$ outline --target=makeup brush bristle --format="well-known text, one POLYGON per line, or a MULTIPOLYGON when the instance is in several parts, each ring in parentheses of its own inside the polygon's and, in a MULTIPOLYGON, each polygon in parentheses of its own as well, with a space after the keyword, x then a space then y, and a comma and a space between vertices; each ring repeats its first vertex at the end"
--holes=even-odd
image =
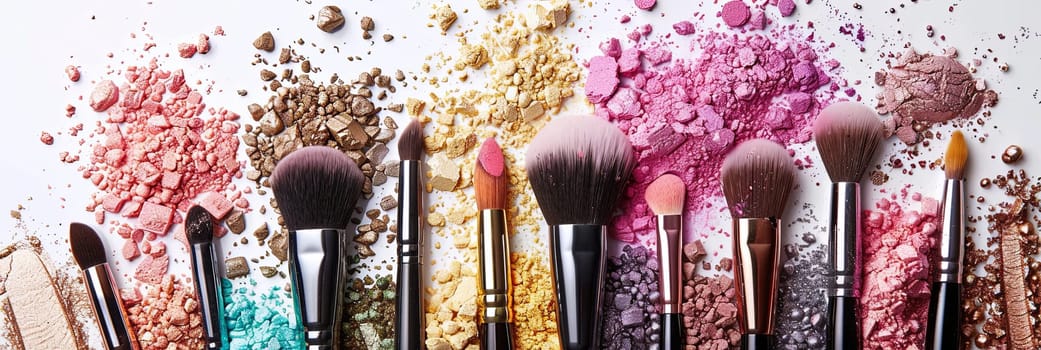
POLYGON ((784 147, 774 142, 762 139, 752 139, 741 144, 731 151, 722 164, 721 175, 724 195, 734 218, 778 218, 782 216, 795 180, 795 169, 793 161, 784 147))
POLYGON ((946 151, 944 159, 945 174, 947 179, 964 179, 964 173, 968 158, 968 148, 964 136, 960 130, 955 130, 951 136, 950 142, 946 151))
POLYGON ((653 181, 647 188, 645 192, 645 198, 648 205, 656 215, 678 215, 682 214, 684 205, 686 190, 685 183, 678 176, 671 174, 664 174, 653 181))
POLYGON ((603 225, 609 222, 619 197, 624 191, 635 164, 632 146, 624 134, 614 125, 599 118, 584 116, 567 116, 556 118, 545 125, 532 141, 526 154, 526 167, 529 180, 544 217, 549 225, 572 224, 584 224, 603 225))
POLYGON ((879 117, 873 110, 862 104, 848 101, 835 103, 823 109, 815 123, 813 129, 815 141, 825 167, 830 178, 834 182, 859 182, 883 139, 883 126, 879 117))
POLYGON ((107 262, 105 248, 100 238, 92 228, 86 225, 74 222, 70 224, 70 229, 69 240, 73 257, 82 269, 86 269, 107 262))
POLYGON ((213 238, 213 220, 211 215, 201 206, 195 205, 190 208, 185 219, 185 231, 188 241, 193 244, 211 242, 213 238))
POLYGON ((488 138, 483 144, 480 149, 475 167, 473 180, 478 209, 505 209, 507 200, 507 185, 508 175, 506 171, 504 156, 502 150, 494 138, 488 138))
POLYGON ((281 160, 276 166, 270 177, 270 183, 281 213, 289 230, 318 229, 342 229, 348 226, 351 213, 361 193, 364 177, 355 163, 343 153, 335 149, 323 146, 311 146, 296 150, 281 160))
POLYGON ((419 160, 422 156, 424 144, 423 135, 423 125, 417 119, 412 119, 412 120, 402 133, 398 142, 398 148, 400 160, 419 160))

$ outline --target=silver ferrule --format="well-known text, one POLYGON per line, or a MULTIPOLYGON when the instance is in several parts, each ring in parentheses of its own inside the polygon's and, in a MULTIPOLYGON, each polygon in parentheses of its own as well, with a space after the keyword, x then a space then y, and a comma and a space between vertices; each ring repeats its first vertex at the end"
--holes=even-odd
POLYGON ((965 221, 964 208, 964 180, 946 179, 941 214, 941 234, 939 248, 939 264, 936 277, 938 282, 945 282, 962 283, 962 258, 964 254, 965 221))
POLYGON ((659 290, 662 300, 662 312, 667 314, 682 313, 682 292, 683 285, 682 276, 682 264, 680 251, 682 244, 682 215, 657 215, 657 254, 659 266, 659 290))
POLYGON ((84 282, 90 292, 91 301, 95 311, 106 349, 119 350, 138 350, 139 346, 135 333, 130 325, 128 315, 124 307, 117 287, 107 263, 103 263, 83 269, 84 282))
POLYGON ((408 160, 400 162, 399 174, 400 178, 398 193, 398 248, 399 264, 421 264, 421 251, 423 242, 422 235, 422 198, 424 191, 422 187, 422 167, 420 161, 408 160))
POLYGON ((830 296, 859 297, 861 262, 861 213, 860 188, 859 183, 851 182, 837 182, 832 184, 832 192, 829 225, 829 253, 828 260, 831 278, 829 292, 830 296))
POLYGON ((313 346, 334 346, 339 344, 339 335, 345 275, 345 260, 344 247, 348 233, 346 229, 306 229, 304 230, 290 231, 288 253, 292 287, 295 308, 305 331, 305 341, 309 348, 313 346))
POLYGON ((479 280, 481 284, 479 291, 480 295, 478 301, 481 312, 480 323, 508 323, 512 321, 511 313, 512 303, 512 290, 508 231, 505 210, 501 209, 486 209, 480 211, 478 219, 479 280))

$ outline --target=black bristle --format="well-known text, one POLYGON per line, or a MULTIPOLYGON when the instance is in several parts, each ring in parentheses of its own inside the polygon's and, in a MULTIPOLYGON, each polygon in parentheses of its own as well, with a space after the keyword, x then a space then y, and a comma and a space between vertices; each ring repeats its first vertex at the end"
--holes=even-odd
POLYGON ((211 242, 213 238, 213 220, 211 215, 201 206, 195 205, 189 209, 185 222, 185 231, 188 241, 193 244, 211 242))
POLYGON ((424 144, 423 135, 423 125, 418 120, 413 119, 402 133, 398 142, 398 146, 399 156, 401 160, 419 160, 422 156, 424 144))
POLYGON ((530 183, 545 219, 549 225, 576 224, 603 225, 609 223, 618 200, 624 191, 635 164, 632 147, 625 135, 612 124, 604 120, 587 117, 572 116, 558 118, 546 125, 534 139, 526 157, 526 166, 530 183))
POLYGON ((352 210, 360 196, 364 181, 364 177, 356 164, 348 157, 338 150, 323 146, 310 146, 294 151, 279 162, 270 176, 270 183, 279 208, 288 229, 292 230, 317 229, 343 229, 348 226, 352 210))
POLYGON ((107 262, 105 248, 100 238, 92 228, 86 225, 79 223, 70 223, 69 240, 73 257, 82 269, 86 269, 107 262))

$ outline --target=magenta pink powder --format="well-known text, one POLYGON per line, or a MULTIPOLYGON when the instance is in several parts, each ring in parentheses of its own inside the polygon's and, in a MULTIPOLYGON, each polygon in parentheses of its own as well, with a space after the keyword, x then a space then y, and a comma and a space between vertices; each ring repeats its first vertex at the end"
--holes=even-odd
POLYGON ((723 6, 720 14, 724 22, 731 27, 738 27, 747 23, 751 15, 749 6, 740 0, 732 0, 723 5, 723 6))
POLYGON ((503 154, 500 147, 493 137, 485 140, 485 141, 479 151, 478 160, 483 169, 491 175, 497 177, 503 175, 505 163, 503 154))
POLYGON ((909 196, 906 188, 898 194, 879 200, 874 211, 865 211, 863 215, 864 231, 862 236, 863 262, 860 308, 863 347, 869 349, 903 349, 924 348, 924 336, 930 299, 930 253, 936 242, 939 205, 937 200, 923 197, 917 193, 909 196), (920 206, 920 210, 911 209, 920 206))
MULTIPOLYGON (((622 57, 635 57, 641 64, 628 64, 629 74, 616 73, 614 77, 622 81, 596 90, 596 115, 613 121, 628 135, 635 149, 639 164, 634 172, 633 180, 623 199, 624 214, 616 218, 613 231, 617 238, 629 242, 653 232, 651 214, 642 196, 650 182, 663 173, 672 172, 684 179, 688 187, 687 212, 709 209, 710 198, 721 194, 718 170, 724 156, 737 142, 753 138, 767 138, 787 145, 806 142, 810 139, 812 122, 820 108, 822 96, 831 96, 825 87, 832 81, 821 67, 817 54, 800 39, 775 39, 763 35, 741 36, 710 32, 695 39, 693 49, 701 55, 684 60, 679 52, 661 53, 662 45, 644 41, 643 46, 623 50, 622 57), (613 95, 602 95, 616 86, 613 95), (625 54, 637 50, 643 54, 625 54)), ((590 64, 590 80, 615 82, 604 74, 607 70, 594 71, 595 66, 590 64)), ((591 62, 613 59, 602 56, 593 58, 591 62)), ((783 34, 772 33, 775 37, 784 38, 783 34)), ((794 28, 781 28, 786 33, 794 28)))

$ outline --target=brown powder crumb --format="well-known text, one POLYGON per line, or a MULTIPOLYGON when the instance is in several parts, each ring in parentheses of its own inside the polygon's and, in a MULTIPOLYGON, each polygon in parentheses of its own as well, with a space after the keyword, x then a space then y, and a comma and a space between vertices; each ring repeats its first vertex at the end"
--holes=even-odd
POLYGON ((12 218, 16 220, 20 220, 22 219, 21 212, 17 210, 11 210, 10 213, 11 218, 12 218))
POLYGON ((254 40, 253 45, 256 49, 271 52, 274 50, 275 46, 273 35, 272 35, 270 31, 264 33, 254 40))
POLYGON ((371 31, 375 29, 374 22, 372 18, 368 16, 365 16, 361 18, 360 24, 361 30, 366 31, 371 31))
POLYGON ((225 264, 226 275, 229 279, 233 279, 244 276, 248 275, 249 271, 248 265, 246 259, 241 256, 226 259, 225 264))
POLYGON ((889 175, 884 172, 877 170, 875 170, 870 172, 870 179, 873 185, 880 186, 884 184, 889 180, 889 175))
POLYGON ((322 7, 319 12, 316 24, 319 29, 325 32, 330 33, 336 32, 343 26, 345 19, 339 7, 330 5, 322 7))
POLYGON ((389 42, 393 40, 394 38, 395 37, 391 34, 383 34, 382 37, 385 42, 389 42))
POLYGON ((245 229, 245 218, 244 213, 240 210, 233 210, 228 216, 225 220, 226 225, 228 226, 229 230, 236 234, 241 234, 245 229))

